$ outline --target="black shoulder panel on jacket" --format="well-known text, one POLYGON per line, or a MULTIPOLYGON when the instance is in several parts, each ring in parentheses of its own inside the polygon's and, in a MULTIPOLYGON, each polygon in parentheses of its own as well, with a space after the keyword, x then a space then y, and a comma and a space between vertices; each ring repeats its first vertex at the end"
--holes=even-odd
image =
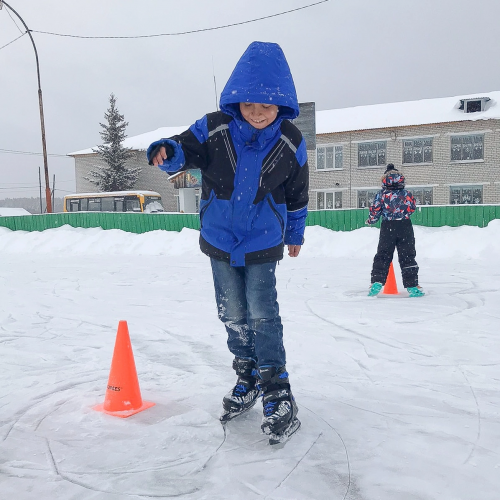
POLYGON ((204 171, 202 182, 202 191, 201 196, 203 200, 208 200, 212 191, 213 191, 218 199, 223 200, 229 200, 234 190, 234 179, 237 162, 237 157, 229 130, 228 124, 234 119, 231 116, 219 111, 207 114, 207 127, 208 131, 207 148, 207 157, 208 155, 207 167, 204 171))
POLYGON ((299 147, 301 143, 303 138, 301 133, 299 129, 292 123, 288 120, 283 120, 281 126, 281 130, 282 134, 286 136, 295 147, 295 149, 299 147))
POLYGON ((209 113, 205 116, 207 116, 207 123, 208 131, 211 132, 221 125, 225 124, 229 124, 233 119, 231 116, 219 111, 216 112, 209 113))

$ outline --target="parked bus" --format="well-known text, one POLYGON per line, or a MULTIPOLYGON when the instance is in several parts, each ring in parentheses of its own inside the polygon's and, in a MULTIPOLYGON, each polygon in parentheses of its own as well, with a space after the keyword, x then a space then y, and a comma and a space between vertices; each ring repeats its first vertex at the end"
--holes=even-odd
POLYGON ((64 212, 79 212, 83 211, 96 212, 141 212, 148 213, 165 212, 161 202, 161 197, 159 193, 151 191, 117 191, 115 192, 81 193, 64 196, 64 212))

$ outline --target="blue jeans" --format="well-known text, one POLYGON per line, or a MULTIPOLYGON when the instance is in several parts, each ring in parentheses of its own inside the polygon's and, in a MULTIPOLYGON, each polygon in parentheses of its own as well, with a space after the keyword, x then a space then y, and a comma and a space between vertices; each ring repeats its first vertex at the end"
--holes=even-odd
POLYGON ((283 344, 283 331, 277 298, 275 271, 277 262, 258 264, 254 264, 241 267, 231 267, 229 263, 211 258, 211 263, 219 318, 225 325, 228 335, 228 348, 236 357, 254 359, 258 366, 271 366, 280 367, 286 364, 286 356, 283 344))

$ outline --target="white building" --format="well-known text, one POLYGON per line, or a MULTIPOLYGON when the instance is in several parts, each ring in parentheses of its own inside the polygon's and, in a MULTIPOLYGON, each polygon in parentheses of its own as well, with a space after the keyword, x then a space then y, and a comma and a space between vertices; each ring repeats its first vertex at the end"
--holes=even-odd
MULTIPOLYGON (((310 173, 310 209, 366 208, 380 187, 380 178, 388 163, 392 163, 405 174, 408 189, 413 192, 419 204, 436 205, 459 204, 500 204, 500 91, 468 95, 320 111, 316 111, 316 150, 308 150, 310 173)), ((165 173, 147 164, 145 151, 151 142, 180 133, 188 127, 159 128, 158 130, 126 139, 124 145, 136 153, 129 165, 143 168, 136 187, 160 192, 166 211, 179 210, 178 191, 168 180, 165 173)), ((90 171, 102 165, 99 156, 90 149, 70 153, 75 159, 77 193, 92 190, 93 185, 84 179, 90 171)))

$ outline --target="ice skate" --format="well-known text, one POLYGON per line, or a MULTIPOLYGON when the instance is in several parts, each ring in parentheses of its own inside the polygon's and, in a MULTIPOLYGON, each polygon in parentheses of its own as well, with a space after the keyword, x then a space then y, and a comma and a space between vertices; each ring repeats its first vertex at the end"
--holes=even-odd
POLYGON ((299 411, 291 391, 287 372, 285 366, 279 368, 271 367, 261 367, 258 371, 259 381, 258 386, 263 392, 263 417, 261 427, 263 433, 269 436, 269 444, 273 445, 284 442, 300 428, 300 422, 296 416, 299 411))
POLYGON ((296 416, 286 428, 282 430, 279 434, 273 433, 269 434, 269 444, 272 445, 281 444, 286 442, 299 428, 301 424, 300 420, 296 416))
POLYGON ((425 293, 421 287, 417 285, 416 287, 407 287, 407 292, 408 290, 409 297, 420 297, 425 295, 425 293))
POLYGON ((256 384, 257 380, 253 374, 256 362, 250 359, 235 358, 233 362, 233 368, 236 372, 238 376, 236 384, 233 388, 223 399, 223 412, 220 417, 220 422, 225 423, 246 412, 254 406, 259 395, 260 391, 256 384))
POLYGON ((383 284, 379 282, 376 282, 372 284, 369 291, 368 296, 375 296, 379 294, 382 289, 383 285, 383 284))

